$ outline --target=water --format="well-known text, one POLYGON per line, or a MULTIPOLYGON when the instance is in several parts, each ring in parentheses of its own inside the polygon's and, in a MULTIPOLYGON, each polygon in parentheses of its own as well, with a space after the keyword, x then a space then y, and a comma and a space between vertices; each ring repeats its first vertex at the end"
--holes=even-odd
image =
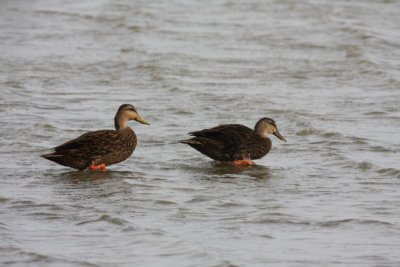
POLYGON ((198 1, 36 1, 3 0, 0 9, 0 103, 1 141, 0 152, 1 181, 0 192, 0 265, 11 266, 400 266, 400 164, 400 63, 400 3, 396 1, 210 1, 206 3, 198 1), (137 133, 139 144, 133 156, 123 163, 110 167, 107 173, 76 172, 40 158, 40 154, 52 147, 90 130, 112 128, 116 110, 121 103, 133 103, 152 126, 130 123, 137 133), (177 143, 187 132, 226 123, 241 123, 251 127, 263 116, 273 117, 288 142, 284 143, 274 137, 272 151, 255 166, 236 168, 215 163, 188 146, 177 143))

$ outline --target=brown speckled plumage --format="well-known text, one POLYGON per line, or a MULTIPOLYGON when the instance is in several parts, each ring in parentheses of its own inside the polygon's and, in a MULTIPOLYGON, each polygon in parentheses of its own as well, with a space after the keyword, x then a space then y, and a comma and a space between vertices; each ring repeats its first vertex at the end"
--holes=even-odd
MULTIPOLYGON (((203 154, 215 160, 222 161, 232 161, 248 159, 254 160, 259 159, 266 155, 270 150, 272 146, 271 140, 265 135, 263 135, 264 130, 257 130, 257 128, 260 123, 265 121, 274 127, 275 131, 276 132, 270 131, 275 135, 279 134, 274 121, 268 118, 262 118, 256 125, 254 130, 242 125, 236 124, 228 124, 189 133, 193 138, 179 142, 189 145, 203 154)), ((282 136, 278 138, 284 139, 282 136)))
POLYGON ((142 123, 149 124, 138 115, 136 109, 131 105, 125 104, 120 107, 115 117, 115 126, 117 130, 102 130, 89 132, 52 149, 52 153, 42 155, 42 157, 55 162, 61 165, 81 170, 88 168, 91 165, 105 164, 107 166, 121 162, 128 158, 133 152, 137 144, 137 138, 132 128, 126 126, 126 121, 134 119, 142 123))

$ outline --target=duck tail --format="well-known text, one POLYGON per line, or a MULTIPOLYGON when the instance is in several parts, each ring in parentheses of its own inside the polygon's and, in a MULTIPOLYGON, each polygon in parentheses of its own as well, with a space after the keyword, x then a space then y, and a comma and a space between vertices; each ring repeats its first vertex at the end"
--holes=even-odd
POLYGON ((51 159, 61 157, 63 156, 59 154, 56 154, 54 150, 51 151, 48 151, 48 153, 40 155, 43 158, 51 160, 51 159))
POLYGON ((193 145, 199 145, 203 144, 198 140, 192 139, 188 139, 186 140, 180 140, 179 142, 184 144, 193 145))

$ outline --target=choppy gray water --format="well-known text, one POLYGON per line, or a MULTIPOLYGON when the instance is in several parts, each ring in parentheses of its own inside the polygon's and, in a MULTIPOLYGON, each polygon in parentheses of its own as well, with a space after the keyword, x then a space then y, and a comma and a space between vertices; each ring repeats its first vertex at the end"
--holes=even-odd
POLYGON ((1 124, 0 169, 0 265, 28 266, 400 266, 400 92, 400 1, 260 1, 98 1, 35 1, 9 0, 0 4, 0 120, 1 124), (121 103, 133 103, 152 124, 148 126, 132 123, 140 143, 131 159, 111 167, 107 173, 76 172, 40 158, 41 152, 90 130, 112 128, 115 111, 121 103), (273 148, 270 154, 257 162, 259 166, 238 168, 216 164, 190 147, 177 143, 187 132, 225 123, 241 123, 251 127, 263 116, 273 117, 289 142, 283 143, 273 137, 273 148))

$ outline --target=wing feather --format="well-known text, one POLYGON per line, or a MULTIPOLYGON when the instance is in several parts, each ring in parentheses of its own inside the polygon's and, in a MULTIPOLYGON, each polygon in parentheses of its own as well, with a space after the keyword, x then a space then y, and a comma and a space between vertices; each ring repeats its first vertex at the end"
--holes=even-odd
POLYGON ((90 152, 91 158, 95 158, 99 155, 103 155, 105 154, 112 153, 114 148, 113 143, 118 143, 118 132, 113 130, 100 130, 98 131, 94 131, 86 133, 80 136, 61 145, 54 148, 55 154, 60 153, 64 153, 68 151, 80 150, 85 154, 85 152, 90 152))

